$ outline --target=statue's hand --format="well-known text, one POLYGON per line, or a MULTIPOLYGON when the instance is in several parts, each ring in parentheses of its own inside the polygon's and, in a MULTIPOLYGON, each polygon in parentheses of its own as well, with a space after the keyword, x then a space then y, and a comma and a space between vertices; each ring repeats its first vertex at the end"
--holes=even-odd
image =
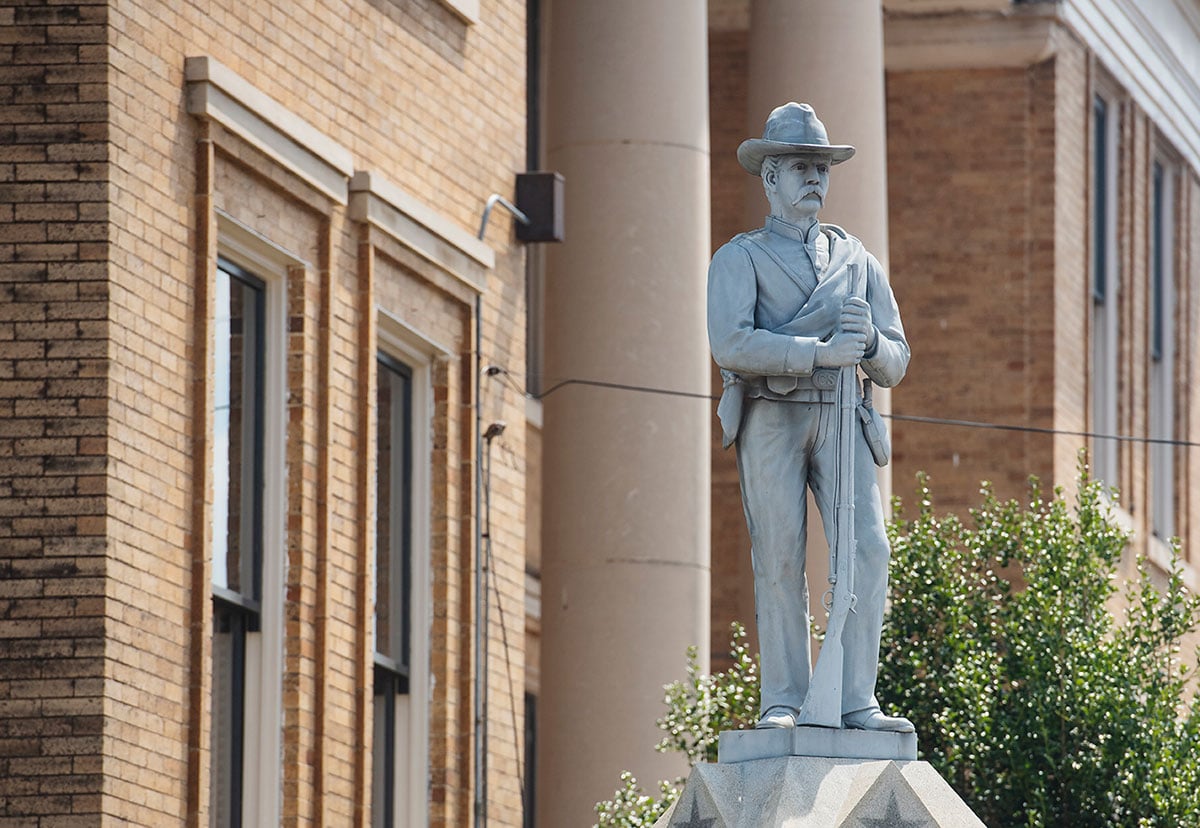
POLYGON ((849 297, 842 306, 839 329, 843 332, 852 333, 858 333, 864 336, 866 351, 871 351, 874 347, 878 333, 872 322, 871 310, 869 305, 864 299, 857 297, 849 297))
POLYGON ((842 331, 832 336, 828 342, 817 343, 814 360, 816 367, 837 368, 855 365, 861 360, 866 350, 866 336, 860 332, 842 331))

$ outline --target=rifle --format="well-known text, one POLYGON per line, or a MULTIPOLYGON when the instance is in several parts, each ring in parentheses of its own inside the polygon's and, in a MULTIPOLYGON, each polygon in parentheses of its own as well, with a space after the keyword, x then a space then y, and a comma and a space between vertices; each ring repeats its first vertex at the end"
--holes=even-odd
MULTIPOLYGON (((823 601, 828 613, 828 626, 797 724, 841 728, 844 651, 842 635, 849 613, 853 612, 857 600, 853 590, 854 561, 856 550, 854 523, 854 447, 855 441, 857 364, 840 368, 836 396, 838 415, 836 437, 837 461, 835 495, 835 521, 834 542, 830 551, 830 588, 823 601)), ((851 296, 859 296, 859 268, 857 262, 847 265, 851 296)))

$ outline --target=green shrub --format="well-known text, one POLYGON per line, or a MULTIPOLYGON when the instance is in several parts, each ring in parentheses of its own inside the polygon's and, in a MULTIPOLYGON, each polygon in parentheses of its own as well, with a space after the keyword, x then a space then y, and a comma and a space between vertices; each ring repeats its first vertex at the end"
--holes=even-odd
POLYGON ((657 799, 645 793, 631 772, 625 771, 620 775, 621 787, 616 791, 612 800, 603 800, 594 807, 599 819, 594 828, 650 828, 680 795, 684 780, 659 781, 660 795, 657 799))
POLYGON ((881 695, 910 716, 917 726, 923 753, 989 826, 1200 826, 1200 720, 1187 703, 1189 676, 1179 657, 1182 637, 1198 627, 1200 604, 1183 587, 1176 547, 1164 586, 1157 588, 1143 560, 1138 562, 1139 577, 1125 587, 1125 610, 1112 614, 1119 564, 1128 539, 1112 518, 1104 489, 1081 468, 1077 496, 1069 504, 1059 491, 1047 500, 1033 483, 1028 503, 999 502, 987 487, 967 526, 952 517, 936 518, 924 479, 916 518, 892 520, 892 599, 884 630, 879 679, 881 695))

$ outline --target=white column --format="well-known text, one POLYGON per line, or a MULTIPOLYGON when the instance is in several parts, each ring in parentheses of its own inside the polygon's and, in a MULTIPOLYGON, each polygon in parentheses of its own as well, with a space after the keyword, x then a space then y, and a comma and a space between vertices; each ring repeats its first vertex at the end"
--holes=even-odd
MULTIPOLYGON (((821 220, 841 225, 863 242, 888 270, 888 225, 886 159, 886 107, 884 83, 882 9, 878 0, 751 0, 748 75, 747 137, 761 137, 766 118, 775 107, 792 100, 811 104, 828 131, 830 143, 855 145, 857 154, 831 171, 829 198, 820 215, 821 220)), ((819 521, 809 519, 809 576, 812 614, 820 620, 826 616, 819 602, 826 588, 827 546, 819 521)), ((746 202, 747 229, 760 225, 769 210, 760 180, 747 175, 746 202)), ((891 467, 880 470, 879 483, 885 509, 891 498, 891 467)), ((890 390, 877 389, 874 404, 884 413, 890 412, 890 390)), ((817 515, 815 504, 810 497, 809 515, 817 515)))
MULTIPOLYGON (((544 826, 591 825, 595 801, 612 796, 621 769, 630 769, 649 787, 686 771, 682 758, 655 753, 664 683, 684 677, 685 647, 696 644, 707 666, 709 631, 709 437, 711 402, 699 399, 575 384, 564 386, 544 399, 542 678, 539 700, 538 822, 544 826)), ((549 248, 545 282, 545 389, 568 378, 707 394, 710 382, 705 323, 705 285, 709 248, 709 182, 706 6, 693 0, 561 0, 549 8, 547 165, 566 176, 566 242, 549 248)))

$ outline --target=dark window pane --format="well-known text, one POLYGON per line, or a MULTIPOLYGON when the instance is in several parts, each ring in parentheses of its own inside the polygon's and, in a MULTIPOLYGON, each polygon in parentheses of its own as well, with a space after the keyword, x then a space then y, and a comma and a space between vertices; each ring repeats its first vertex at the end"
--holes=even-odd
POLYGON ((377 407, 377 514, 376 537, 376 652, 392 664, 397 672, 406 676, 408 672, 410 626, 411 558, 411 423, 412 383, 410 370, 395 361, 381 357, 379 362, 377 407))
POLYGON ((372 828, 392 828, 401 804, 396 802, 397 751, 403 748, 396 743, 398 696, 408 692, 411 625, 412 379, 410 368, 382 354, 378 361, 377 403, 376 576, 373 775, 372 784, 372 828))
POLYGON ((1104 303, 1107 297, 1108 199, 1108 121, 1107 106, 1104 100, 1098 96, 1094 100, 1093 120, 1094 142, 1093 218, 1093 296, 1096 303, 1104 303))
POLYGON ((1163 326, 1165 279, 1164 266, 1164 192, 1163 167, 1157 161, 1153 166, 1152 218, 1152 235, 1151 288, 1152 292, 1151 345, 1151 355, 1154 360, 1162 359, 1163 348, 1163 326))
POLYGON ((212 649, 213 667, 212 683, 211 762, 211 825, 236 828, 242 825, 244 728, 245 722, 245 651, 247 628, 246 618, 243 612, 217 601, 214 605, 212 649))
POLYGON ((396 743, 397 676, 386 667, 376 666, 374 674, 374 721, 373 736, 374 740, 372 798, 372 828, 391 828, 395 824, 396 743))
POLYGON ((524 811, 523 824, 524 828, 532 828, 535 824, 536 775, 537 765, 537 736, 536 723, 537 697, 527 693, 524 698, 525 720, 524 736, 525 740, 524 795, 524 811))
POLYGON ((213 585, 242 595, 251 600, 259 600, 261 587, 259 575, 261 552, 263 460, 262 446, 264 334, 265 309, 263 284, 225 264, 217 271, 214 355, 213 508, 213 585))

